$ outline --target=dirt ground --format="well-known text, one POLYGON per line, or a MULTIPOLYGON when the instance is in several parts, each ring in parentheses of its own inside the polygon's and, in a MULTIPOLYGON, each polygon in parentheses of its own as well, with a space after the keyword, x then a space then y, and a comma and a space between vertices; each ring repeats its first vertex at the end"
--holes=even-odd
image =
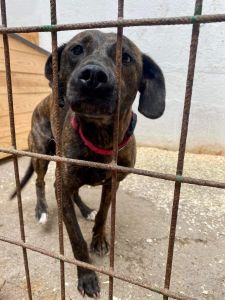
MULTIPOLYGON (((225 299, 225 190, 182 184, 181 195, 171 287, 173 291, 182 293, 200 299, 225 299)), ((144 283, 148 283, 158 287, 163 287, 172 201, 173 197, 174 183, 166 181, 134 175, 129 175, 120 187, 117 198, 115 270, 124 275, 129 276, 144 283)), ((48 223, 44 225, 38 224, 34 217, 35 197, 34 183, 35 177, 33 175, 31 182, 22 192, 26 236, 27 242, 54 252, 58 252, 57 209, 54 197, 53 183, 54 179, 54 163, 51 163, 46 179, 46 192, 50 215, 48 223)), ((26 283, 21 248, 6 243, 0 242, 0 300, 17 300, 28 299, 26 291, 26 283)), ((33 299, 50 300, 60 299, 59 279, 59 262, 43 255, 28 251, 28 255, 33 293, 33 299)), ((15 185, 13 171, 13 165, 10 161, 0 165, 0 235, 19 239, 19 226, 16 200, 9 202, 8 198, 15 185)), ((188 154, 185 160, 185 175, 193 177, 225 181, 225 157, 188 154)), ((176 167, 177 153, 149 148, 139 148, 136 167, 162 172, 175 173, 176 167)), ((115 279, 114 292, 114 300, 143 299, 161 299, 163 297, 149 291, 115 279)), ((82 299, 76 288, 77 283, 75 267, 66 263, 66 300, 82 299)), ((101 189, 97 188, 83 187, 81 194, 90 207, 98 209, 101 189)), ((82 218, 80 212, 76 212, 86 241, 90 244, 93 223, 82 218)), ((101 299, 108 299, 108 276, 99 274, 101 285, 101 299)), ((109 256, 102 258, 92 255, 93 263, 99 266, 107 267, 109 263, 109 256)), ((20 175, 22 175, 28 163, 28 158, 19 158, 20 175)), ((72 258, 72 253, 65 230, 65 255, 72 258)), ((108 234, 110 227, 110 217, 107 227, 108 234)))

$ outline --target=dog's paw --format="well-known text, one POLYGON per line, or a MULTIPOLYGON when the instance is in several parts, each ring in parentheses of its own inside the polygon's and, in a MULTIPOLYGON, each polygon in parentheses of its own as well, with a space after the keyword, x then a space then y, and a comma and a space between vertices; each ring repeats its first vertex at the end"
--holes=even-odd
POLYGON ((94 271, 89 271, 79 276, 78 281, 78 289, 81 294, 84 297, 86 295, 92 298, 98 298, 100 294, 100 289, 97 276, 94 271))
POLYGON ((94 221, 97 214, 97 211, 93 210, 87 215, 86 219, 92 221, 94 221))
POLYGON ((36 208, 35 209, 35 216, 39 223, 40 224, 46 224, 48 219, 48 211, 47 207, 44 206, 44 207, 40 205, 37 204, 36 208))
POLYGON ((38 219, 39 224, 46 224, 48 219, 48 213, 44 212, 41 214, 39 221, 38 219))
POLYGON ((99 255, 99 256, 103 256, 107 254, 109 251, 109 244, 106 239, 105 234, 93 234, 91 245, 90 247, 91 251, 99 255))
POLYGON ((48 212, 44 211, 41 211, 36 209, 36 214, 35 214, 37 221, 38 219, 39 224, 46 224, 48 219, 48 212))

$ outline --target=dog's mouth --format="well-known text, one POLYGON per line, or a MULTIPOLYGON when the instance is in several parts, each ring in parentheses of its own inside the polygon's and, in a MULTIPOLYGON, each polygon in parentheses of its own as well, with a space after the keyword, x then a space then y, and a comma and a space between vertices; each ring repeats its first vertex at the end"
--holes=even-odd
POLYGON ((93 100, 84 101, 86 100, 78 100, 70 102, 71 108, 76 114, 89 116, 93 118, 100 118, 108 116, 109 117, 113 114, 114 110, 114 109, 113 105, 110 105, 106 103, 98 103, 102 101, 98 101, 91 99, 93 100))
POLYGON ((87 116, 92 117, 90 118, 98 119, 112 116, 115 110, 115 105, 116 103, 114 93, 110 95, 106 95, 102 97, 91 95, 81 96, 79 92, 77 93, 72 93, 72 95, 71 96, 68 92, 67 98, 71 108, 75 113, 80 115, 87 116))

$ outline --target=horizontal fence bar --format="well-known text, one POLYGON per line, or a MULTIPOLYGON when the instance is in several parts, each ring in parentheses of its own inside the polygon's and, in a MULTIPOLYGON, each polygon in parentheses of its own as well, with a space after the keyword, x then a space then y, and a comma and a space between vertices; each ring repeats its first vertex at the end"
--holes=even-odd
POLYGON ((54 252, 45 250, 45 249, 31 245, 31 244, 13 239, 4 236, 0 236, 0 241, 4 242, 21 247, 24 249, 28 249, 30 250, 41 254, 61 261, 78 266, 91 270, 110 276, 115 278, 132 284, 146 289, 159 294, 167 296, 174 299, 181 300, 196 300, 196 298, 189 297, 182 294, 182 295, 178 293, 172 292, 170 290, 162 288, 155 287, 151 285, 141 283, 129 277, 126 277, 121 275, 116 272, 109 270, 103 269, 105 268, 95 266, 91 264, 87 263, 74 259, 72 260, 64 256, 54 252))
POLYGON ((116 170, 123 173, 129 173, 133 174, 146 176, 154 178, 163 179, 163 180, 180 182, 188 184, 192 184, 200 186, 204 186, 216 188, 225 189, 225 183, 222 182, 195 178, 183 176, 178 176, 171 174, 166 174, 147 170, 143 169, 131 168, 115 165, 114 163, 106 164, 83 160, 73 159, 63 157, 46 155, 27 151, 17 150, 10 148, 6 148, 0 147, 0 152, 21 156, 25 156, 42 159, 50 161, 67 163, 74 164, 78 166, 83 166, 108 170, 116 170))
POLYGON ((100 28, 106 28, 117 27, 124 26, 122 27, 141 26, 156 26, 163 25, 161 26, 170 25, 186 25, 196 23, 206 23, 225 22, 225 14, 213 14, 211 15, 203 15, 174 17, 162 18, 153 18, 131 19, 122 19, 106 21, 90 22, 71 24, 44 25, 36 26, 7 27, 0 27, 0 33, 18 33, 41 32, 62 31, 71 30, 87 29, 100 28))

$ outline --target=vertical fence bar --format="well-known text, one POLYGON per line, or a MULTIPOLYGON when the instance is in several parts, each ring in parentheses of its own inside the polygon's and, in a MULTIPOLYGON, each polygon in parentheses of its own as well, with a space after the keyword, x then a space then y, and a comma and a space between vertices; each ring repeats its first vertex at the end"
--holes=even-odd
MULTIPOLYGON (((59 68, 58 63, 57 40, 57 31, 51 31, 52 45, 52 61, 53 83, 53 89, 52 87, 53 95, 54 107, 53 116, 55 124, 55 133, 56 151, 56 155, 61 156, 62 154, 61 139, 60 116, 58 94, 58 70, 59 68)), ((56 162, 56 196, 58 208, 58 220, 59 242, 59 250, 61 255, 64 255, 63 225, 62 201, 62 175, 61 177, 62 170, 62 162, 56 162)), ((65 277, 64 262, 60 260, 60 270, 61 292, 61 300, 65 300, 65 277)), ((57 23, 56 2, 55 0, 50 0, 51 14, 51 25, 55 25, 57 23)))
MULTIPOLYGON (((8 35, 3 33, 3 39, 4 51, 5 61, 6 79, 8 98, 9 120, 10 121, 11 143, 12 147, 15 149, 17 148, 16 143, 16 136, 15 127, 14 112, 13 99, 12 84, 11 73, 10 56, 8 39, 8 35)), ((25 234, 24 226, 23 211, 21 195, 19 174, 18 161, 17 155, 13 155, 14 170, 16 186, 18 205, 19 220, 20 226, 20 231, 21 239, 24 243, 26 241, 25 234)), ((22 248, 25 271, 26 277, 27 289, 29 300, 32 300, 32 294, 28 262, 27 251, 25 248, 22 248)), ((7 24, 6 7, 5 0, 1 0, 1 8, 2 26, 7 28, 7 24)))
MULTIPOLYGON (((117 92, 116 106, 114 118, 113 142, 113 163, 117 165, 118 150, 119 128, 120 103, 121 93, 121 81, 122 59, 122 47, 123 31, 123 27, 119 26, 117 30, 117 35, 116 58, 116 70, 117 92)), ((114 271, 115 241, 115 229, 116 207, 116 203, 117 181, 117 169, 112 172, 112 186, 111 195, 112 199, 111 210, 111 224, 110 247, 110 269, 114 271)), ((122 19, 124 14, 124 0, 118 0, 118 19, 122 19)), ((113 300, 113 284, 114 280, 113 276, 109 276, 109 300, 113 300)))
MULTIPOLYGON (((196 20, 195 16, 201 15, 203 0, 196 0, 195 5, 195 12, 192 20, 193 24, 186 86, 184 106, 178 158, 176 174, 177 178, 183 175, 183 171, 190 110, 196 59, 198 43, 200 24, 196 20)), ((113 162, 115 166, 117 165, 119 133, 119 124, 121 89, 122 52, 123 25, 117 25, 116 65, 117 95, 115 112, 114 117, 113 146, 113 162)), ((57 30, 53 28, 51 33, 52 41, 52 61, 53 79, 54 119, 56 126, 55 136, 56 144, 56 156, 62 156, 61 140, 60 115, 58 99, 58 66, 57 39, 57 30)), ((171 222, 169 239, 165 281, 164 286, 167 291, 170 287, 172 269, 174 248, 179 205, 181 186, 181 182, 177 181, 175 183, 171 222)), ((12 148, 16 149, 16 137, 14 115, 12 86, 10 60, 9 46, 7 33, 3 33, 3 38, 5 61, 7 87, 11 137, 12 148)), ((56 161, 56 196, 58 208, 59 244, 60 255, 64 255, 63 234, 62 194, 62 182, 61 175, 62 161, 56 161)), ((111 192, 112 196, 111 219, 110 271, 114 271, 114 257, 116 204, 117 176, 117 169, 112 169, 112 188, 111 192)), ((17 193, 20 228, 21 239, 24 243, 26 242, 24 226, 22 201, 21 197, 18 162, 17 154, 13 154, 14 169, 17 193)), ((30 280, 28 260, 26 247, 22 247, 25 271, 27 283, 28 297, 32 300, 32 293, 30 280)), ((60 259, 61 298, 65 300, 65 286, 64 261, 60 259)), ((51 25, 57 24, 56 11, 56 0, 50 0, 51 10, 51 25)), ((6 9, 5 0, 1 0, 1 5, 2 24, 5 29, 7 25, 6 9)), ((118 0, 118 20, 122 20, 124 11, 124 0, 118 0)), ((113 285, 114 275, 109 275, 109 299, 113 300, 113 285)), ((164 295, 162 299, 167 300, 168 296, 164 295)))
MULTIPOLYGON (((196 59, 198 43, 200 23, 195 23, 195 17, 193 17, 193 22, 192 35, 190 49, 189 61, 187 77, 186 86, 184 106, 180 141, 178 158, 176 176, 182 176, 183 172, 184 160, 186 147, 186 143, 188 131, 189 116, 190 112, 192 93, 193 84, 195 68, 196 59)), ((170 286, 173 258, 175 238, 177 221, 179 205, 181 186, 181 182, 175 182, 174 196, 173 203, 171 221, 168 250, 166 270, 164 286, 168 290, 170 286)), ((202 6, 203 0, 196 0, 195 7, 195 11, 194 15, 201 15, 202 11, 202 6)), ((168 300, 168 296, 163 296, 164 300, 168 300)))

